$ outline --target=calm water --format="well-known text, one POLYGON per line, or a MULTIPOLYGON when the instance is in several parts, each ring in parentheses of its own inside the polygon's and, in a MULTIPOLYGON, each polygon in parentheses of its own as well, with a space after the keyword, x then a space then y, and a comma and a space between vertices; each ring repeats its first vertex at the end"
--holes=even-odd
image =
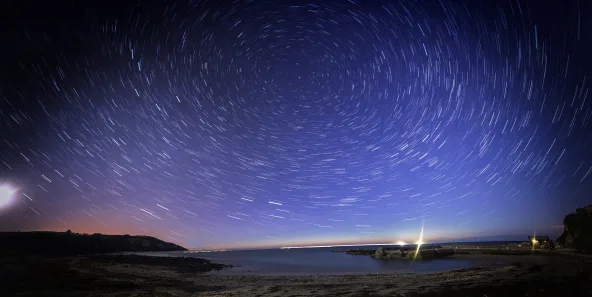
POLYGON ((217 271, 209 272, 213 274, 234 275, 295 275, 318 274, 360 274, 398 272, 429 273, 447 271, 472 267, 479 263, 473 260, 448 258, 424 261, 416 261, 376 260, 366 256, 354 256, 339 252, 332 252, 333 250, 352 249, 376 249, 378 246, 360 246, 358 247, 340 247, 293 249, 246 250, 238 251, 210 252, 201 253, 197 252, 166 252, 144 253, 149 255, 193 257, 208 259, 215 263, 230 264, 238 267, 217 271))

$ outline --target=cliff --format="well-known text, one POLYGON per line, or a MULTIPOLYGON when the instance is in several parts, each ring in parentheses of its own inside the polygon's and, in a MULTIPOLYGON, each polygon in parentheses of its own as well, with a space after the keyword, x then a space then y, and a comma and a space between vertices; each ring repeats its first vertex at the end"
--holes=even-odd
POLYGON ((556 242, 568 248, 573 248, 584 251, 592 252, 592 205, 587 205, 583 207, 576 209, 576 212, 568 214, 564 219, 564 233, 558 238, 556 242))
POLYGON ((68 232, 0 232, 0 254, 35 254, 57 256, 69 256, 83 254, 127 252, 154 251, 183 251, 187 249, 172 243, 165 242, 156 238, 147 236, 113 235, 107 235, 96 233, 91 235, 68 232))

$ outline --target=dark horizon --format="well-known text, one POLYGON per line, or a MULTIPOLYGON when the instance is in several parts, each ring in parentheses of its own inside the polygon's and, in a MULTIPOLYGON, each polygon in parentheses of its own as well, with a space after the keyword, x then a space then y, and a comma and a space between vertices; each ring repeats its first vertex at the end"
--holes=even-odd
MULTIPOLYGON (((206 246, 200 247, 182 246, 190 251, 201 250, 258 250, 288 248, 309 248, 329 246, 360 246, 383 245, 397 245, 401 242, 412 245, 418 242, 412 239, 407 240, 395 239, 397 240, 380 239, 375 241, 358 242, 354 241, 350 242, 309 242, 295 243, 289 246, 283 245, 259 246, 226 247, 222 246, 206 246)), ((551 232, 546 233, 518 234, 501 234, 490 236, 459 237, 455 238, 436 238, 430 239, 424 238, 423 244, 460 243, 515 242, 524 242, 528 241, 528 237, 536 234, 542 236, 549 236, 554 242, 564 230, 556 228, 551 232)), ((88 235, 92 235, 92 233, 77 232, 74 230, 13 230, 9 231, 0 230, 0 233, 9 232, 21 232, 25 233, 44 232, 52 232, 65 233, 69 231, 73 233, 88 235)), ((128 235, 133 236, 145 236, 154 237, 153 235, 143 234, 120 234, 100 233, 101 235, 116 236, 128 235)), ((163 239, 156 237, 156 239, 163 240, 163 239)))

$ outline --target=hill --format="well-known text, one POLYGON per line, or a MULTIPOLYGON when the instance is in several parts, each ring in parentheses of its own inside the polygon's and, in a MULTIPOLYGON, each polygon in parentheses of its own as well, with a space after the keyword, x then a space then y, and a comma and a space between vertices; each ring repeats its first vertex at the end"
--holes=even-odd
POLYGON ((128 252, 157 251, 185 251, 186 249, 173 243, 165 242, 156 238, 147 236, 113 235, 108 235, 97 233, 91 235, 68 232, 0 232, 0 254, 34 254, 54 256, 68 256, 84 254, 128 252))

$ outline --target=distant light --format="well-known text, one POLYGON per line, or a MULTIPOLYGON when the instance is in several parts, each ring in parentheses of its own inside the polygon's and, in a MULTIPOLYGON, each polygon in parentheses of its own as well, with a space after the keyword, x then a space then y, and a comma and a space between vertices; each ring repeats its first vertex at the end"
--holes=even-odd
POLYGON ((398 245, 407 245, 407 243, 403 241, 399 241, 395 244, 398 245))
POLYGON ((5 184, 6 185, 0 185, 0 207, 4 207, 11 203, 13 198, 13 196, 17 191, 18 190, 14 188, 9 185, 5 184))

